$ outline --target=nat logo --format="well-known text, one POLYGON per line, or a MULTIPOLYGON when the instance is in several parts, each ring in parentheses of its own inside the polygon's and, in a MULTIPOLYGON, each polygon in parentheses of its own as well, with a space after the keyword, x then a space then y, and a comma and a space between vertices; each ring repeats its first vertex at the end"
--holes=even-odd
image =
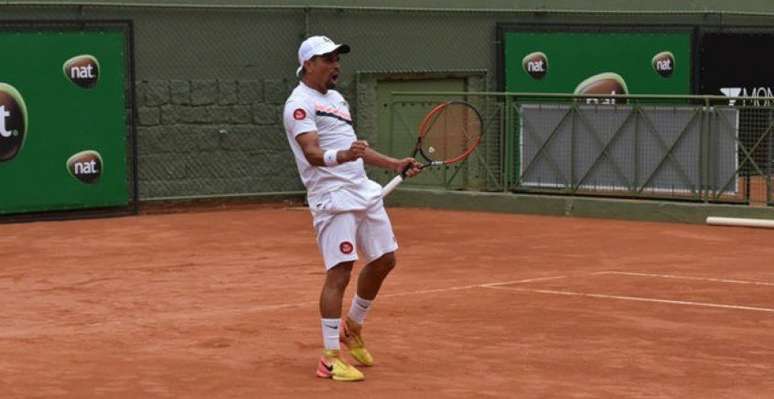
POLYGON ((95 87, 98 81, 100 69, 99 64, 96 58, 90 55, 78 55, 66 61, 63 67, 63 72, 68 79, 75 84, 83 88, 89 89, 95 87))
POLYGON ((20 93, 12 86, 4 83, 0 83, 0 162, 12 160, 18 154, 24 143, 28 127, 28 119, 26 105, 20 93))
POLYGON ((91 184, 97 182, 102 172, 102 166, 103 162, 101 156, 98 152, 90 150, 86 150, 73 155, 67 161, 67 168, 69 173, 78 180, 84 183, 91 184))
POLYGON ((545 54, 541 52, 534 52, 525 56, 522 61, 522 66, 525 72, 534 79, 541 79, 545 76, 548 71, 548 60, 545 54))
POLYGON ((662 51, 654 56, 652 59, 651 64, 654 70, 660 75, 665 78, 669 77, 673 74, 675 67, 675 60, 674 56, 671 52, 667 51, 662 51))

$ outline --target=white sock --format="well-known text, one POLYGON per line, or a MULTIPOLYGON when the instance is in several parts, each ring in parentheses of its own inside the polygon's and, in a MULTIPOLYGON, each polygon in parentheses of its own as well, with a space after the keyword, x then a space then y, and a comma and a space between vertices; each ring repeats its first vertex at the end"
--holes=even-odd
POLYGON ((326 350, 340 350, 339 337, 340 318, 330 319, 322 318, 321 321, 324 346, 326 350))
POLYGON ((355 294, 348 315, 350 319, 361 325, 362 325, 373 301, 364 299, 355 294))

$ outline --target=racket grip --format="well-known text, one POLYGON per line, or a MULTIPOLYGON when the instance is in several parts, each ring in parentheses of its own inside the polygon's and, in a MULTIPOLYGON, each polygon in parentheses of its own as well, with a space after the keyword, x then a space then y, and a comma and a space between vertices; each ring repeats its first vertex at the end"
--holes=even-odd
POLYGON ((405 179, 400 175, 397 175, 388 183, 383 187, 382 192, 383 197, 387 196, 390 193, 405 179))

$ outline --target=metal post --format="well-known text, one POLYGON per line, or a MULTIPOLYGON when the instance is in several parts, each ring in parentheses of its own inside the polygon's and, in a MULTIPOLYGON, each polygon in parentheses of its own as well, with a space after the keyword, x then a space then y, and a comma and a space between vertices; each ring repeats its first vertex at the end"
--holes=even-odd
POLYGON ((305 7, 304 10, 304 35, 302 39, 309 37, 311 35, 310 30, 311 10, 312 12, 311 7, 305 7))
POLYGON ((702 114, 700 118, 699 135, 699 157, 698 161, 699 167, 699 189, 698 191, 699 199, 703 199, 705 203, 709 202, 710 192, 709 163, 710 158, 709 133, 711 123, 709 120, 709 115, 707 111, 709 107, 705 105, 700 111, 702 114))
POLYGON ((570 167, 569 186, 568 188, 570 193, 575 193, 579 187, 575 183, 575 169, 576 133, 576 124, 578 111, 577 107, 574 103, 571 107, 572 117, 570 121, 571 126, 570 133, 570 167))
POLYGON ((634 122, 634 133, 633 141, 634 139, 633 147, 634 151, 633 158, 633 181, 631 190, 636 193, 639 188, 640 173, 639 168, 639 152, 640 148, 639 139, 639 127, 640 121, 639 108, 640 104, 634 104, 632 111, 635 117, 634 122))
POLYGON ((513 175, 515 167, 513 161, 513 141, 515 136, 515 132, 513 132, 512 113, 512 98, 509 96, 504 96, 504 113, 505 127, 502 138, 504 159, 503 160, 503 168, 504 174, 503 191, 509 191, 514 181, 513 175))

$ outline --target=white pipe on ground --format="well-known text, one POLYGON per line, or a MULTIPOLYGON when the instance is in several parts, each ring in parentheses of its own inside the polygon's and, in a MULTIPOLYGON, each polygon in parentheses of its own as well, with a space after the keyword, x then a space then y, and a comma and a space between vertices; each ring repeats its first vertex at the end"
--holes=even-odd
POLYGON ((725 217, 707 217, 705 222, 709 225, 728 226, 747 227, 770 228, 774 228, 774 220, 768 219, 735 218, 725 217))

